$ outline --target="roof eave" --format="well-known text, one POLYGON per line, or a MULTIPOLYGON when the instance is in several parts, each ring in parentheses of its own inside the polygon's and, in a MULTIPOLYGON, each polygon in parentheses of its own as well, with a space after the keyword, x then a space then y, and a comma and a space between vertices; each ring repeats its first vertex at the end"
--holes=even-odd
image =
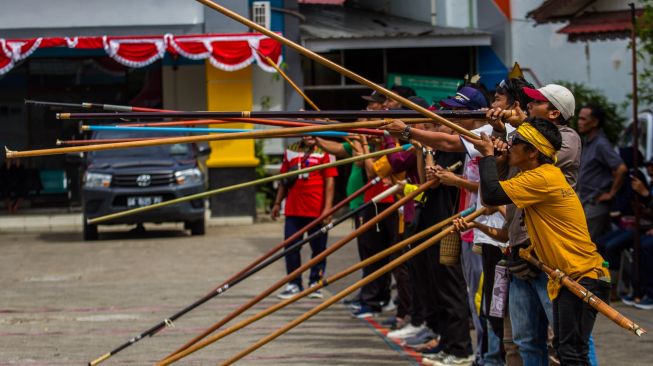
POLYGON ((372 38, 368 37, 354 38, 336 38, 328 39, 306 38, 301 40, 304 46, 314 52, 326 52, 334 50, 361 49, 378 49, 409 48, 458 47, 491 46, 491 36, 487 34, 480 34, 478 35, 460 35, 424 37, 424 36, 385 38, 372 38))

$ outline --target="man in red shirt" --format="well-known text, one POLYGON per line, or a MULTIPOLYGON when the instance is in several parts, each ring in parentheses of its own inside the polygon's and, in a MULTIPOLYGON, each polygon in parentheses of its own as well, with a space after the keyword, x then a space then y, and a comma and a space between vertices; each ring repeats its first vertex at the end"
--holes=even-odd
MULTIPOLYGON (((282 182, 279 186, 271 215, 274 220, 279 216, 282 199, 286 198, 285 211, 285 225, 284 232, 286 239, 328 210, 332 207, 334 192, 334 177, 338 175, 336 167, 329 168, 306 173, 282 182)), ((333 156, 322 151, 317 145, 314 137, 304 136, 300 142, 291 145, 284 152, 283 162, 281 168, 281 173, 305 168, 335 161, 333 156)), ((277 295, 279 298, 286 299, 303 290, 302 280, 301 276, 288 283, 286 289, 277 295)), ((287 274, 291 273, 301 266, 301 251, 297 250, 285 256, 287 274)), ((312 286, 322 279, 325 273, 326 261, 322 261, 311 268, 309 278, 309 286, 312 286)), ((313 238, 310 242, 313 258, 325 250, 328 238, 326 233, 313 238)), ((319 298, 323 296, 320 290, 312 293, 310 297, 319 298)), ((309 235, 318 230, 318 226, 309 231, 309 235)), ((329 222, 331 218, 325 218, 325 223, 329 222)), ((295 243, 288 243, 287 247, 295 243)))

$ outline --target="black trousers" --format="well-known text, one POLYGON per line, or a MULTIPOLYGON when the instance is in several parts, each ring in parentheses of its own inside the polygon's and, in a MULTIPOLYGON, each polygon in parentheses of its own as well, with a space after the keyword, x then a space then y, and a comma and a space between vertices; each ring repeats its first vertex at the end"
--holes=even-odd
MULTIPOLYGON (((402 318, 410 314, 412 306, 412 301, 413 293, 410 273, 407 261, 398 266, 392 271, 392 275, 394 278, 397 285, 397 296, 398 300, 396 316, 402 318)), ((405 247, 403 250, 396 252, 390 256, 390 261, 391 261, 399 257, 407 251, 405 247)), ((397 240, 402 240, 411 235, 402 234, 397 240)))
POLYGON ((439 244, 437 245, 436 258, 434 267, 436 272, 437 284, 434 289, 436 293, 438 308, 437 312, 440 316, 439 327, 442 338, 443 351, 458 357, 465 357, 471 354, 472 350, 469 322, 469 309, 467 299, 467 295, 466 284, 460 262, 453 266, 447 266, 440 264, 439 244))
MULTIPOLYGON (((595 321, 597 311, 566 288, 564 286, 560 291, 558 297, 553 300, 553 319, 554 335, 553 344, 557 351, 562 366, 589 365, 589 340, 595 321)), ((607 303, 609 302, 610 283, 588 278, 583 278, 577 282, 607 303)))
MULTIPOLYGON (((467 357, 471 352, 471 343, 468 312, 466 286, 460 262, 453 266, 447 266, 440 264, 440 248, 439 243, 430 247, 413 258, 410 263, 411 275, 415 288, 414 304, 419 302, 423 313, 427 326, 441 335, 443 351, 458 357, 467 357)), ((441 218, 429 215, 424 211, 418 214, 416 232, 422 231, 441 220, 441 218)))
MULTIPOLYGON (((439 252, 439 246, 435 245, 409 259, 409 269, 413 287, 413 307, 411 313, 411 324, 418 326, 425 322, 427 326, 436 333, 440 332, 437 295, 435 289, 437 286, 437 278, 435 268, 433 264, 436 259, 436 252, 439 252)), ((411 248, 417 245, 413 244, 411 248)))
MULTIPOLYGON (((396 243, 398 224, 398 214, 394 212, 376 225, 359 236, 358 245, 359 255, 362 261, 380 252, 396 243)), ((375 311, 380 311, 383 304, 388 303, 391 299, 391 293, 390 288, 391 280, 390 273, 387 273, 366 285, 361 288, 360 297, 361 304, 369 307, 375 311)), ((373 206, 367 207, 361 214, 361 218, 365 223, 390 206, 391 204, 379 203, 376 208, 373 206)), ((367 276, 385 265, 389 262, 388 257, 363 268, 363 277, 367 276)))

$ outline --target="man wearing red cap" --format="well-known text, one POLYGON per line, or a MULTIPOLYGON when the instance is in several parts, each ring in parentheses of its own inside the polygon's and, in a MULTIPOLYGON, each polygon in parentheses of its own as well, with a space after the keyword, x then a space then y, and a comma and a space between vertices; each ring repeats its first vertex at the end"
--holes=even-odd
POLYGON ((569 119, 574 116, 575 106, 575 99, 572 93, 568 89, 563 86, 555 84, 549 84, 541 88, 535 89, 525 87, 523 90, 527 96, 534 100, 528 104, 528 116, 546 119, 557 126, 562 136, 562 147, 558 153, 558 162, 557 166, 562 170, 571 186, 575 189, 577 181, 580 164, 581 150, 582 146, 580 137, 576 131, 568 126, 569 119))

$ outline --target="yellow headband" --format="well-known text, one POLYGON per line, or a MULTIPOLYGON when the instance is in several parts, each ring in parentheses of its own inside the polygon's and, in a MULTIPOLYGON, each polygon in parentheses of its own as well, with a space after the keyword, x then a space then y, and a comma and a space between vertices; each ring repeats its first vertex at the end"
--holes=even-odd
POLYGON ((523 137, 528 142, 532 145, 540 152, 544 155, 552 159, 556 164, 557 160, 556 154, 557 152, 551 143, 534 127, 528 122, 523 122, 518 128, 516 132, 523 137))

